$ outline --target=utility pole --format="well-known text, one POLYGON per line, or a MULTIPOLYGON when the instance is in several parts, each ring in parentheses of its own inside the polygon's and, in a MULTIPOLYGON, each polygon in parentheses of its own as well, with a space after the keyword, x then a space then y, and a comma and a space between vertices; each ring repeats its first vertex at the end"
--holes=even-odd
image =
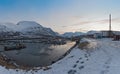
POLYGON ((109 31, 111 31, 111 13, 109 16, 109 31))
POLYGON ((111 25, 111 14, 109 14, 109 34, 108 32, 110 38, 112 36, 111 25))

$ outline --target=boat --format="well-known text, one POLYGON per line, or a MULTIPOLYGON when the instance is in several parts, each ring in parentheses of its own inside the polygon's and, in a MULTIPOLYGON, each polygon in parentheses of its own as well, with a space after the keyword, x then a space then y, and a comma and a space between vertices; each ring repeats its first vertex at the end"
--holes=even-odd
POLYGON ((22 44, 18 43, 20 44, 10 45, 4 46, 4 50, 6 51, 15 50, 20 50, 24 48, 25 48, 27 47, 23 44, 22 44))

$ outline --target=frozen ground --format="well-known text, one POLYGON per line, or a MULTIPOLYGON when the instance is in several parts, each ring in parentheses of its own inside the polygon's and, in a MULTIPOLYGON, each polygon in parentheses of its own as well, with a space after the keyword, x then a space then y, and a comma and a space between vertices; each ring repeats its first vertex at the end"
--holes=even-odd
POLYGON ((28 71, 28 72, 21 70, 17 70, 19 71, 8 69, 10 70, 5 69, 4 67, 0 67, 0 74, 32 74, 30 73, 39 74, 120 74, 120 41, 113 41, 110 39, 100 39, 96 40, 92 39, 85 39, 88 40, 90 42, 89 49, 90 50, 92 51, 87 51, 78 49, 77 47, 72 50, 71 53, 61 60, 50 66, 51 68, 51 69, 44 71, 45 70, 32 71, 28 71))

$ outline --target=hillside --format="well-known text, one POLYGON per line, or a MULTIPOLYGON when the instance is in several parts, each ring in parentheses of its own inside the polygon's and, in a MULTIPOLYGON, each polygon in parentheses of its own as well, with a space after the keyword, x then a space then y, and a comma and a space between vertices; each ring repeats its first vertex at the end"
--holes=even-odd
POLYGON ((55 32, 50 28, 43 27, 43 26, 33 21, 21 21, 16 24, 10 23, 1 23, 0 26, 0 32, 5 32, 3 31, 8 32, 12 32, 10 31, 15 32, 19 32, 24 35, 50 35, 55 36, 58 34, 55 32))
POLYGON ((63 37, 67 37, 70 38, 76 36, 84 35, 86 33, 80 32, 64 32, 66 33, 62 34, 63 37))

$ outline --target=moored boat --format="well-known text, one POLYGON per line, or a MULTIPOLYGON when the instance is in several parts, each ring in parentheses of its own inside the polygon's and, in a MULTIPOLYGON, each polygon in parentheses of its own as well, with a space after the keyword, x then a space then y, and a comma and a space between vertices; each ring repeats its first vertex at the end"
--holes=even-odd
POLYGON ((27 47, 23 44, 22 44, 18 43, 20 44, 10 45, 4 46, 4 50, 6 51, 15 50, 20 50, 24 48, 25 48, 27 47))

